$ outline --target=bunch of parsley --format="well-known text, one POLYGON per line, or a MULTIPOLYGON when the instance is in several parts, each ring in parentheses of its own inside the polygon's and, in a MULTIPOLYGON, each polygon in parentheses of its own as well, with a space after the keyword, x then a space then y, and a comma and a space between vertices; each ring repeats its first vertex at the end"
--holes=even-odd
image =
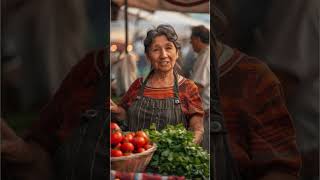
POLYGON ((164 129, 160 131, 156 130, 153 125, 148 129, 144 130, 149 136, 152 142, 155 142, 157 145, 157 149, 152 158, 147 168, 147 172, 157 173, 163 175, 169 175, 184 176, 189 179, 209 179, 209 156, 208 152, 198 145, 192 142, 194 136, 192 132, 186 130, 182 124, 180 124, 175 126, 169 125, 164 129))

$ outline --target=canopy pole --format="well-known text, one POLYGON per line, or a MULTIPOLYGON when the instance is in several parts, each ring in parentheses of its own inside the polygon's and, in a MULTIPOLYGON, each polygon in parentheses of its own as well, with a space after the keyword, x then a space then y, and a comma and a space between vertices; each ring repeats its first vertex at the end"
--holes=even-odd
POLYGON ((128 0, 125 0, 125 53, 128 54, 128 49, 127 51, 128 43, 128 0))

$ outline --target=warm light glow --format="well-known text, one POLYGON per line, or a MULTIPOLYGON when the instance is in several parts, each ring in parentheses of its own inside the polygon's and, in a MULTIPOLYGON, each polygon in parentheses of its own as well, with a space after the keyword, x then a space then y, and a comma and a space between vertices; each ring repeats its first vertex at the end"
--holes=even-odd
POLYGON ((112 51, 110 52, 115 52, 117 49, 117 45, 111 45, 110 50, 112 51))
POLYGON ((133 50, 133 46, 132 45, 128 45, 127 48, 128 53, 129 52, 133 50))

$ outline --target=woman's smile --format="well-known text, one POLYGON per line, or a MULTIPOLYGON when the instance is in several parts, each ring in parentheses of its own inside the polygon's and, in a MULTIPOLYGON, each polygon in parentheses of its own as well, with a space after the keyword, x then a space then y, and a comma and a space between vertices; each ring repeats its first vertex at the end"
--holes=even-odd
POLYGON ((167 61, 160 61, 159 65, 160 63, 160 65, 165 66, 169 64, 171 62, 167 61))

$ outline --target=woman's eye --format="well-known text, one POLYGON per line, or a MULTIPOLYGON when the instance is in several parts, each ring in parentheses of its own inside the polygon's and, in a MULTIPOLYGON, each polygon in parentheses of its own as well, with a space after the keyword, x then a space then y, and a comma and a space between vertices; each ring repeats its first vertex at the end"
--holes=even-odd
POLYGON ((174 46, 167 46, 166 49, 169 50, 173 50, 174 48, 174 46))
POLYGON ((160 49, 156 48, 151 50, 154 52, 160 51, 158 50, 160 49))

